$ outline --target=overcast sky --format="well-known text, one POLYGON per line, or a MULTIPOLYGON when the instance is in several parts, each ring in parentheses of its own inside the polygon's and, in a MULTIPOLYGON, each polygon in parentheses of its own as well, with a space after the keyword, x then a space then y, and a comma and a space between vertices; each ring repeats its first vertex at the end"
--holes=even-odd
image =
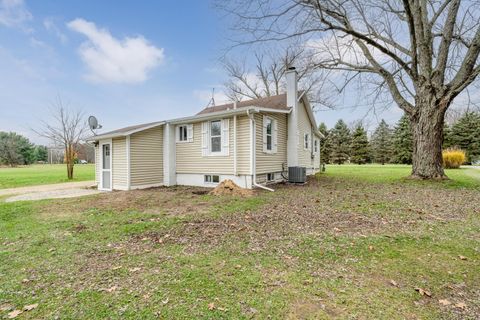
MULTIPOLYGON (((30 130, 39 126, 39 120, 48 119, 49 108, 58 95, 72 107, 97 116, 105 131, 134 124, 191 115, 197 112, 209 102, 212 88, 216 88, 218 102, 222 100, 221 86, 226 76, 217 61, 226 45, 228 22, 221 19, 222 13, 214 9, 208 1, 47 1, 0 0, 0 131, 15 131, 25 135, 35 142, 46 143, 30 130)), ((352 93, 339 103, 340 107, 333 111, 320 111, 316 113, 318 122, 325 121, 330 128, 341 117, 348 123, 367 115, 366 122, 372 128, 382 118, 393 124, 402 114, 395 106, 387 112, 367 113, 368 108, 355 100, 356 93, 352 93), (359 108, 350 108, 356 104, 360 104, 359 108)))

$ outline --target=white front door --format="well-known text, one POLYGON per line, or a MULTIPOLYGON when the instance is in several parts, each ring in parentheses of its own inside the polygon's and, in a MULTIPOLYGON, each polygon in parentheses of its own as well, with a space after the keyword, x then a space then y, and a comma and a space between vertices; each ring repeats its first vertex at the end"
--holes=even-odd
POLYGON ((112 165, 111 148, 111 142, 107 142, 109 143, 101 143, 100 145, 101 159, 101 189, 104 190, 112 190, 112 176, 111 169, 112 165))

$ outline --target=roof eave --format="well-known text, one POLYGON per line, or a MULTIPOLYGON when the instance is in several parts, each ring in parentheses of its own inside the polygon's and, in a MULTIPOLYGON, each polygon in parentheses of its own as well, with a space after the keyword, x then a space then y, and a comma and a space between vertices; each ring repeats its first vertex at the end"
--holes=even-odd
POLYGON ((157 123, 147 126, 131 130, 125 132, 121 132, 109 134, 102 134, 90 137, 85 141, 89 142, 94 142, 99 140, 110 139, 120 137, 125 137, 135 133, 154 128, 165 124, 167 122, 163 121, 162 121, 157 123))

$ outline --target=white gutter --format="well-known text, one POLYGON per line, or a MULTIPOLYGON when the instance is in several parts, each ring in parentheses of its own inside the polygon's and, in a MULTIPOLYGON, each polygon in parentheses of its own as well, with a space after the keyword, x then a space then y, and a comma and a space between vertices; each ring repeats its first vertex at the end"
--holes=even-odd
MULTIPOLYGON (((256 136, 255 132, 256 124, 254 118, 254 114, 249 112, 251 111, 247 109, 247 114, 250 120, 250 153, 251 157, 250 166, 250 170, 252 177, 252 185, 269 191, 274 192, 274 189, 269 188, 265 186, 260 185, 256 183, 256 155, 255 157, 256 151, 255 153, 256 147, 256 136)), ((254 112, 259 112, 255 110, 254 110, 254 112)))
MULTIPOLYGON (((234 128, 233 133, 233 143, 234 143, 233 147, 234 167, 234 175, 237 176, 238 176, 237 167, 237 115, 235 114, 233 118, 233 124, 234 128)), ((237 103, 238 102, 234 101, 233 108, 235 111, 237 108, 237 103)))

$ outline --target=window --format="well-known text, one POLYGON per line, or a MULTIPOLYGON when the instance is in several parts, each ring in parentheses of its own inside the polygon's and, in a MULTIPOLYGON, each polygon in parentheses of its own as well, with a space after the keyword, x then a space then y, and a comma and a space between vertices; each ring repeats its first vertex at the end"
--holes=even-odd
POLYGON ((104 144, 102 145, 103 153, 103 169, 110 169, 110 144, 104 144))
POLYGON ((204 178, 204 182, 207 183, 219 183, 219 175, 205 175, 204 178))
POLYGON ((263 115, 263 152, 266 153, 273 154, 277 152, 277 120, 266 115, 263 115))
POLYGON ((304 147, 305 149, 309 149, 310 145, 310 138, 308 133, 307 132, 304 136, 304 147))
POLYGON ((314 141, 314 152, 317 153, 318 153, 318 141, 316 138, 314 141))
POLYGON ((275 179, 275 173, 267 173, 267 181, 274 181, 275 179))
POLYGON ((211 121, 210 124, 210 136, 211 142, 210 147, 211 145, 211 150, 209 150, 213 153, 217 152, 221 152, 222 148, 221 143, 222 143, 221 134, 221 123, 220 119, 215 121, 211 121))
POLYGON ((273 124, 272 119, 268 118, 266 120, 266 134, 267 142, 266 140, 267 145, 266 147, 268 151, 272 151, 272 138, 273 138, 272 134, 273 128, 272 129, 273 124))
POLYGON ((186 142, 188 139, 187 126, 185 125, 180 125, 182 126, 178 126, 178 141, 182 142, 186 142))

